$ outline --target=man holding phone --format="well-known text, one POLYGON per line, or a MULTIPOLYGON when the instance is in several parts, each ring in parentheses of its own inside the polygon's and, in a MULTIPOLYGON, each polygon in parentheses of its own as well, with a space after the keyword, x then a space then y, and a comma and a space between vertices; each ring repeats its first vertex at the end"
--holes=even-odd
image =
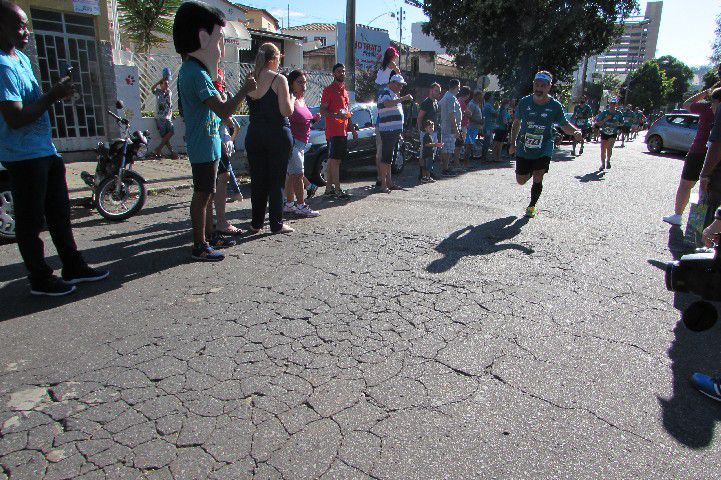
POLYGON ((48 93, 43 94, 32 70, 29 59, 21 51, 29 41, 28 20, 24 10, 8 0, 0 0, 0 161, 9 172, 14 205, 18 247, 28 272, 32 295, 63 296, 76 290, 75 284, 105 279, 110 272, 95 270, 86 264, 76 246, 70 222, 70 209, 64 164, 52 141, 50 120, 48 111, 55 102, 72 97, 77 89, 68 76, 52 87, 48 93), (39 235, 46 223, 63 265, 61 279, 53 275, 53 270, 44 260, 44 245, 39 235))

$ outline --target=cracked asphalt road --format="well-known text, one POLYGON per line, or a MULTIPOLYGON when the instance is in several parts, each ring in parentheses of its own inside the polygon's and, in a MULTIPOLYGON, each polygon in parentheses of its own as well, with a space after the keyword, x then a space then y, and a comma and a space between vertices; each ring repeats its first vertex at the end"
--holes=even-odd
MULTIPOLYGON (((109 282, 84 286, 73 298, 54 300, 30 298, 15 245, 0 245, 0 338, 0 479, 112 479, 373 478, 383 479, 546 478, 697 478, 718 472, 721 406, 693 391, 688 379, 693 371, 719 372, 719 326, 702 333, 690 333, 679 321, 679 309, 689 301, 665 290, 663 272, 649 261, 670 261, 680 233, 659 221, 669 210, 682 165, 678 156, 651 156, 639 141, 616 151, 612 170, 603 176, 593 173, 599 162, 599 145, 589 145, 584 155, 572 161, 564 145, 550 169, 536 220, 522 219, 530 187, 517 187, 510 163, 475 171, 459 177, 386 195, 369 193, 369 177, 354 177, 354 201, 343 203, 315 200, 320 219, 292 221, 296 234, 244 239, 221 264, 189 263, 189 191, 151 197, 142 215, 121 224, 108 224, 84 209, 74 210, 76 236, 89 261, 113 269, 109 282)), ((248 201, 230 205, 233 219, 248 219, 248 201)), ((414 185, 412 167, 400 179, 414 185)))

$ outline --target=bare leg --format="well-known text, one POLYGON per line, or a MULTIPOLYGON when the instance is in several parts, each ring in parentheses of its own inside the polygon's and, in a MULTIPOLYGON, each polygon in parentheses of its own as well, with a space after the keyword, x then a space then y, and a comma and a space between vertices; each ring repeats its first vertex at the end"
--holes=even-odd
POLYGON ((287 193, 287 197, 294 196, 295 200, 298 205, 303 205, 305 202, 305 191, 303 179, 304 178, 303 174, 292 174, 294 175, 289 175, 286 184, 286 193, 291 189, 292 193, 287 193))
POLYGON ((192 197, 190 209, 192 226, 193 226, 193 241, 196 246, 205 243, 206 239, 205 235, 206 225, 206 211, 209 206, 212 208, 212 203, 210 200, 213 194, 202 192, 194 192, 192 197))
POLYGON ((217 230, 227 230, 229 226, 226 216, 227 188, 228 184, 229 175, 226 171, 225 173, 218 174, 216 185, 216 193, 214 196, 214 201, 217 218, 217 230))
POLYGON ((688 204, 690 198, 690 194, 696 183, 695 181, 681 179, 677 192, 676 196, 675 207, 675 214, 679 215, 683 214, 685 209, 688 204))

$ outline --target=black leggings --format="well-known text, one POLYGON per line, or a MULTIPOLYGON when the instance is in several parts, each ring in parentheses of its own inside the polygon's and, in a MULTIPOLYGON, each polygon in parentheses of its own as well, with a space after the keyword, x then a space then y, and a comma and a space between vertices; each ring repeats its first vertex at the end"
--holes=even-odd
POLYGON ((254 126, 251 122, 246 136, 245 143, 249 165, 251 181, 252 228, 257 229, 262 228, 265 216, 266 204, 269 204, 269 222, 271 231, 278 232, 283 226, 282 210, 283 206, 282 190, 284 186, 288 163, 292 148, 292 137, 289 127, 270 127, 263 125, 254 126))
POLYGON ((17 242, 20 253, 29 272, 30 282, 41 281, 53 274, 52 268, 45 262, 43 242, 40 237, 40 233, 46 224, 63 266, 70 269, 81 267, 85 264, 74 240, 70 219, 70 207, 63 160, 56 155, 42 158, 3 163, 10 175, 11 190, 13 194, 17 242))

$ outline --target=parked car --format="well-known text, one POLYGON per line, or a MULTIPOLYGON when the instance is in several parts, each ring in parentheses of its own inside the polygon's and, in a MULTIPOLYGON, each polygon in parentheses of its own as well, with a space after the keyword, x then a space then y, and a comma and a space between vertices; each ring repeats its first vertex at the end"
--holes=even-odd
POLYGON ((10 186, 9 175, 5 168, 0 163, 0 240, 15 240, 15 226, 14 207, 12 194, 10 190, 10 186))
MULTIPOLYGON (((556 147, 564 142, 573 142, 573 136, 566 133, 558 124, 554 124, 554 129, 556 137, 555 140, 556 147)), ((567 112, 564 114, 567 121, 572 122, 572 118, 573 114, 569 112, 567 112)))
MULTIPOLYGON (((376 152, 376 135, 374 123, 377 113, 377 105, 373 103, 355 103, 350 106, 351 117, 350 122, 358 127, 358 140, 354 139, 351 133, 348 134, 348 159, 341 164, 341 176, 349 168, 365 165, 374 165, 376 152)), ((312 125, 309 142, 306 147, 304 168, 306 176, 309 180, 318 185, 325 185, 325 173, 327 166, 328 152, 327 141, 325 135, 325 120, 323 116, 320 121, 312 125)), ((404 168, 407 156, 406 149, 403 145, 392 168, 393 173, 400 173, 404 168)), ((320 112, 320 107, 309 107, 313 114, 320 112)))
POLYGON ((686 113, 677 114, 673 113, 664 115, 651 125, 644 140, 650 153, 659 153, 663 150, 674 150, 687 153, 696 135, 699 119, 698 115, 686 113))

